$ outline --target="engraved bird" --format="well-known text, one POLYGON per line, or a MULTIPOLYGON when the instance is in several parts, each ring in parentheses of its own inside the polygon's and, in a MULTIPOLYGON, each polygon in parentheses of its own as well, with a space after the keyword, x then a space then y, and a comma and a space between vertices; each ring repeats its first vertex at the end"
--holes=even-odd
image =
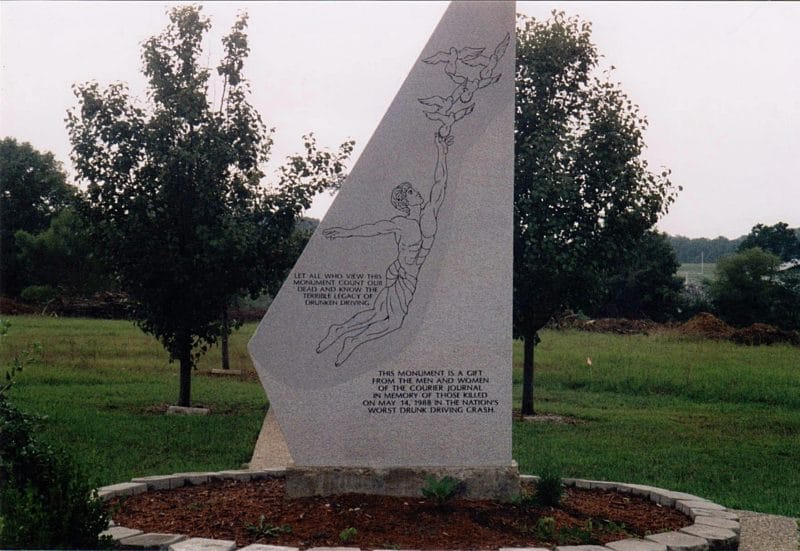
POLYGON ((470 79, 467 77, 460 75, 451 75, 452 80, 460 85, 457 87, 451 95, 451 97, 457 97, 465 104, 471 101, 474 93, 479 89, 486 87, 496 82, 501 78, 501 73, 487 78, 477 79, 470 79))
POLYGON ((468 60, 466 59, 462 61, 467 65, 473 67, 483 67, 480 72, 480 78, 487 78, 491 76, 499 61, 503 56, 510 42, 510 34, 507 33, 505 37, 498 45, 490 56, 486 56, 480 55, 468 60))
POLYGON ((456 102, 456 96, 451 96, 444 98, 437 96, 431 96, 433 97, 417 99, 419 102, 429 108, 434 108, 429 112, 437 112, 446 113, 450 111, 456 102))
POLYGON ((457 61, 466 61, 474 59, 482 54, 485 48, 476 48, 466 47, 459 50, 452 46, 447 53, 442 51, 422 60, 424 63, 433 64, 446 63, 445 72, 451 75, 456 74, 457 70, 457 61))
POLYGON ((471 113, 474 108, 475 104, 471 104, 463 109, 451 113, 433 112, 425 112, 426 117, 431 120, 438 121, 441 123, 438 133, 441 138, 447 138, 450 134, 453 124, 471 113))

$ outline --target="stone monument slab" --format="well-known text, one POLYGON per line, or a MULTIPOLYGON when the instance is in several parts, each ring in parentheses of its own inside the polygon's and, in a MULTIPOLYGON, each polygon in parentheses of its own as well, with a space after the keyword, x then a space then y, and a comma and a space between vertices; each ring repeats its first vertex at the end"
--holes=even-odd
POLYGON ((250 353, 296 468, 471 468, 511 469, 511 386, 513 159, 515 48, 515 4, 500 2, 451 3, 324 218, 249 343, 250 353))

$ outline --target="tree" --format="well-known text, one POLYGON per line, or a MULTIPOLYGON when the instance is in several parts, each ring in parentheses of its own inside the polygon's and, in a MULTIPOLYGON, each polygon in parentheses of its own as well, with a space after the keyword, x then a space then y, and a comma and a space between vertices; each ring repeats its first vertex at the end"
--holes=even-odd
POLYGON ((778 276, 778 268, 781 262, 778 256, 756 247, 725 257, 716 264, 716 279, 709 285, 712 299, 721 318, 732 325, 745 326, 757 322, 772 324, 787 329, 797 328, 800 323, 800 285, 797 278, 790 276, 785 279, 778 276))
POLYGON ((14 138, 6 137, 0 143, 0 293, 16 297, 25 284, 17 260, 19 252, 14 235, 19 230, 36 233, 47 229, 51 218, 61 209, 72 202, 77 190, 67 183, 66 175, 61 165, 50 152, 40 153, 28 142, 19 143, 14 138))
POLYGON ((57 290, 59 294, 71 296, 84 296, 112 287, 113 283, 90 240, 88 225, 72 205, 63 209, 51 219, 49 227, 44 231, 34 234, 21 230, 14 235, 19 250, 18 262, 26 285, 47 286, 57 290))
POLYGON ((789 228, 787 224, 783 222, 779 222, 774 225, 768 226, 759 223, 752 228, 750 233, 745 238, 738 248, 738 252, 740 252, 757 247, 769 252, 777 256, 783 261, 788 261, 796 258, 800 258, 800 239, 796 234, 795 230, 789 228))
POLYGON ((666 170, 657 175, 651 172, 641 155, 644 148, 643 133, 647 121, 615 83, 593 76, 598 66, 598 53, 591 39, 591 24, 555 11, 547 22, 523 17, 517 36, 515 163, 514 309, 515 333, 524 340, 523 414, 533 414, 533 350, 538 331, 560 308, 586 302, 587 297, 597 296, 604 267, 618 263, 675 198, 666 170))
POLYGON ((661 322, 671 319, 678 313, 683 283, 676 273, 680 265, 666 235, 649 229, 626 253, 619 264, 608 265, 602 278, 603 297, 598 307, 591 310, 591 314, 601 317, 616 317, 634 319, 646 318, 661 322))
POLYGON ((259 114, 247 101, 248 85, 241 72, 249 50, 246 33, 247 15, 240 15, 228 35, 223 38, 224 56, 216 70, 223 83, 218 105, 208 97, 210 71, 200 63, 201 41, 211 25, 198 6, 180 6, 170 10, 168 28, 144 43, 142 56, 149 85, 148 103, 143 107, 131 100, 124 84, 112 84, 102 91, 96 82, 74 87, 79 106, 68 113, 67 124, 73 148, 72 157, 78 173, 88 184, 88 213, 92 221, 92 236, 106 253, 123 288, 137 304, 135 315, 141 328, 157 337, 180 367, 179 405, 190 406, 191 372, 198 357, 225 332, 221 318, 232 298, 243 293, 258 294, 283 268, 286 243, 299 213, 310 205, 311 198, 343 171, 343 163, 352 149, 352 142, 346 142, 336 154, 318 150, 312 135, 305 138, 306 153, 289 159, 272 188, 260 186, 272 139, 259 114))

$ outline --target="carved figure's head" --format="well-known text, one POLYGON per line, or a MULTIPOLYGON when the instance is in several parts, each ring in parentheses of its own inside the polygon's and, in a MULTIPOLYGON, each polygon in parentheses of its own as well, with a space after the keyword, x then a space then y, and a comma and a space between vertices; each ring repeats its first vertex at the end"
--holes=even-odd
POLYGON ((410 206, 421 205, 423 201, 421 194, 408 182, 403 182, 395 187, 391 193, 391 199, 392 205, 406 215, 410 215, 410 206))

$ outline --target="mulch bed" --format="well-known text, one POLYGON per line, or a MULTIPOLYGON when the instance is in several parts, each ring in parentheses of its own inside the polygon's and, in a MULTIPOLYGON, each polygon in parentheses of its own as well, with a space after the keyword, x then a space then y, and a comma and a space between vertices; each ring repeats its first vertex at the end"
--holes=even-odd
POLYGON ((512 546, 601 544, 625 538, 679 529, 692 523, 690 519, 672 508, 663 507, 644 498, 608 491, 568 488, 559 508, 503 503, 494 501, 453 499, 442 504, 423 498, 377 496, 351 494, 329 497, 286 498, 283 479, 266 479, 255 481, 218 481, 171 490, 153 491, 135 496, 110 500, 108 505, 116 524, 149 532, 176 533, 198 537, 236 541, 237 547, 257 543, 305 548, 347 546, 368 549, 495 549, 512 546))

